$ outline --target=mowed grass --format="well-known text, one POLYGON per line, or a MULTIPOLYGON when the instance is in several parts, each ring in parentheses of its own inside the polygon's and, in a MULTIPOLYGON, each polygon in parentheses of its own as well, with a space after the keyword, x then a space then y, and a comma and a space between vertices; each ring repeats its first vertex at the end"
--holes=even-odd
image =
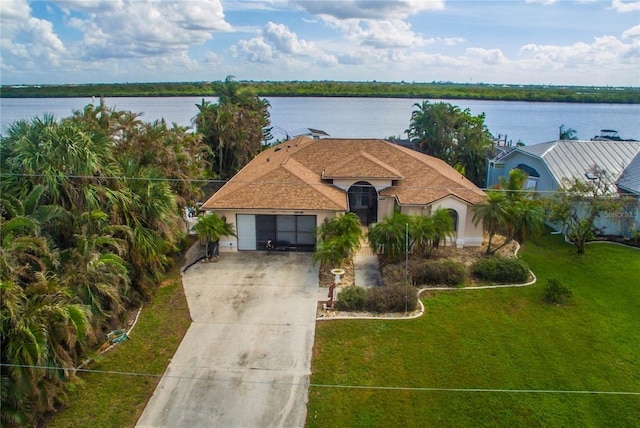
POLYGON ((307 420, 308 427, 319 427, 532 426, 593 426, 640 427, 640 255, 640 251, 607 244, 588 245, 586 255, 580 256, 558 236, 546 236, 525 245, 518 256, 527 261, 539 279, 535 285, 521 288, 443 291, 422 296, 427 314, 415 320, 373 321, 361 320, 317 322, 307 420), (543 301, 544 286, 548 277, 561 278, 574 292, 569 304, 555 307, 543 301), (636 394, 600 394, 595 392, 624 392, 636 394), (486 389, 510 391, 500 392, 481 391, 486 389), (515 390, 533 390, 529 392, 511 392, 515 390))
POLYGON ((52 427, 133 427, 141 415, 156 386, 178 347, 190 324, 191 320, 179 273, 182 263, 178 263, 167 276, 151 303, 145 304, 137 324, 131 333, 130 338, 98 358, 98 362, 91 364, 87 369, 106 372, 102 373, 93 372, 79 374, 80 381, 74 393, 70 394, 70 406, 56 415, 45 425, 52 427), (158 376, 133 375, 135 374, 150 374, 158 376))

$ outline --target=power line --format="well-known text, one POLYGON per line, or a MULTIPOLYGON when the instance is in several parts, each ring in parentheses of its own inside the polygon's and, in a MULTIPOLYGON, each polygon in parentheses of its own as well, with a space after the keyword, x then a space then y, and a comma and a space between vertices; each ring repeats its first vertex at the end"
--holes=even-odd
MULTIPOLYGON (((248 184, 284 186, 333 186, 329 183, 288 182, 284 181, 238 180, 183 178, 153 177, 102 176, 98 175, 45 174, 25 173, 0 173, 0 178, 15 177, 40 178, 59 178, 93 180, 139 181, 174 182, 190 182, 216 184, 225 184, 230 183, 247 185, 248 184)), ((408 189, 439 190, 462 191, 470 191, 479 190, 485 192, 519 193, 536 195, 544 195, 563 194, 567 192, 561 190, 535 190, 521 189, 479 188, 475 189, 467 187, 444 186, 424 185, 426 186, 410 185, 391 185, 382 190, 395 188, 408 189)), ((617 195, 600 195, 599 198, 608 198, 617 199, 617 195)), ((348 187, 370 187, 367 185, 361 185, 356 183, 348 187)))
POLYGON ((255 384, 266 385, 305 386, 316 388, 352 389, 365 390, 396 391, 435 392, 485 393, 507 393, 560 394, 605 395, 640 396, 640 392, 632 391, 609 391, 587 390, 564 390, 542 389, 513 389, 491 388, 459 388, 425 387, 382 386, 360 385, 330 384, 289 382, 256 381, 220 378, 213 379, 209 377, 191 376, 180 376, 176 375, 118 371, 89 369, 80 369, 51 366, 25 365, 0 363, 1 367, 12 367, 51 370, 61 370, 69 372, 78 372, 128 376, 136 376, 185 380, 197 380, 210 382, 255 384))

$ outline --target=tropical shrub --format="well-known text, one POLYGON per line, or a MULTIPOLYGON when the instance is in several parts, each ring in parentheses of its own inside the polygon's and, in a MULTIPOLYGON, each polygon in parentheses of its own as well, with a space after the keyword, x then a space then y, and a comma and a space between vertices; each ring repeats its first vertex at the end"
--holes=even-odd
POLYGON ((529 267, 525 262, 517 259, 498 258, 483 258, 473 263, 471 270, 473 275, 480 279, 501 284, 514 283, 522 283, 527 281, 529 277, 529 267))
POLYGON ((337 301, 335 303, 335 309, 342 311, 358 311, 363 309, 364 307, 367 296, 366 290, 364 288, 355 286, 350 286, 352 287, 347 287, 341 291, 338 295, 337 301))
POLYGON ((436 286, 440 285, 453 286, 462 285, 465 281, 467 277, 467 271, 463 263, 448 260, 442 261, 425 260, 415 267, 411 273, 414 285, 432 285, 436 286))
POLYGON ((314 265, 319 262, 324 266, 340 267, 344 261, 349 255, 360 247, 360 240, 362 233, 360 226, 360 219, 356 214, 349 212, 344 214, 330 219, 326 219, 322 225, 316 229, 317 244, 313 257, 313 261, 314 265))
POLYGON ((384 286, 367 289, 367 297, 364 306, 365 311, 380 313, 393 312, 404 312, 405 310, 412 311, 416 309, 417 305, 417 296, 414 287, 407 288, 402 286, 384 286))
POLYGON ((566 302, 572 295, 572 291, 560 280, 556 278, 548 278, 545 288, 545 292, 544 296, 547 301, 554 304, 562 304, 566 302))

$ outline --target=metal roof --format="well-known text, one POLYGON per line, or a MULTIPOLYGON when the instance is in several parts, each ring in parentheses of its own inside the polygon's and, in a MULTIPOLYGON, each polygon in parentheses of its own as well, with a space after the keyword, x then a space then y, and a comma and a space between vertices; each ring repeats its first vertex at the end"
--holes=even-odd
POLYGON ((640 195, 640 151, 625 169, 616 183, 620 189, 640 195))
POLYGON ((557 183, 561 184, 563 180, 572 178, 585 179, 588 172, 595 165, 607 171, 614 183, 640 151, 640 142, 620 141, 608 141, 560 140, 530 146, 518 147, 514 152, 519 151, 542 159, 549 169, 557 183))

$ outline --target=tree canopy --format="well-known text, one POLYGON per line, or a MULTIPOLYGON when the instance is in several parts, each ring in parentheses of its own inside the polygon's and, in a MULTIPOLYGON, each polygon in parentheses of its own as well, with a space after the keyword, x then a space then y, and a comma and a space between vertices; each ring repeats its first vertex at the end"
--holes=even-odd
POLYGON ((269 135, 269 104, 267 100, 258 98, 247 86, 241 85, 230 76, 222 83, 213 83, 214 88, 219 98, 218 103, 213 103, 203 100, 197 105, 198 113, 194 120, 197 128, 209 150, 210 176, 224 180, 229 179, 262 150, 265 142, 265 136, 269 135))
POLYGON ((458 107, 444 102, 431 103, 426 100, 421 103, 414 104, 415 109, 412 114, 409 128, 405 131, 415 146, 428 155, 442 159, 462 173, 475 184, 482 188, 485 184, 487 158, 493 157, 495 153, 495 144, 484 122, 484 114, 473 116, 469 109, 462 110, 458 107))
POLYGON ((200 197, 199 181, 207 166, 204 156, 208 151, 198 136, 179 126, 168 127, 165 122, 142 123, 135 113, 110 109, 101 101, 58 121, 49 116, 16 122, 8 128, 6 137, 0 138, 0 227, 2 243, 0 250, 0 286, 2 305, 0 313, 1 359, 4 364, 0 371, 2 426, 37 426, 40 416, 64 402, 66 386, 74 367, 103 340, 104 334, 119 323, 126 310, 154 293, 158 279, 168 266, 170 257, 187 230, 181 215, 183 207, 200 197), (46 369, 38 367, 61 367, 67 370, 46 369))

